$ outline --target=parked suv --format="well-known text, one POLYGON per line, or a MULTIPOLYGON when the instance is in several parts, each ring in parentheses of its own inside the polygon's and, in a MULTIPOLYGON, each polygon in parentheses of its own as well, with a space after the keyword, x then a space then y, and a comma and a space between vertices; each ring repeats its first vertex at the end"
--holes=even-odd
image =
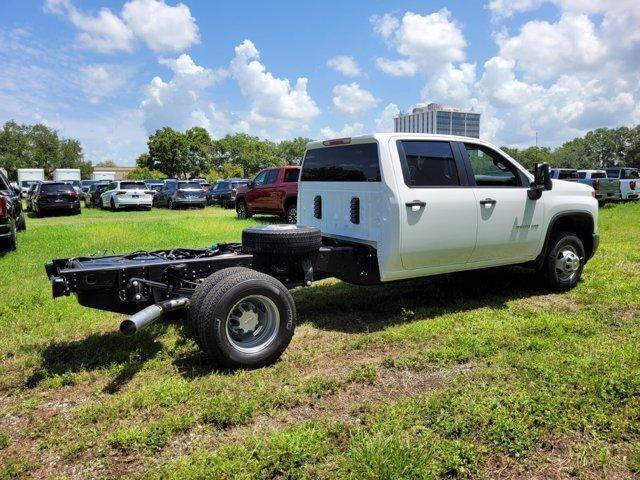
POLYGON ((68 213, 79 214, 81 211, 79 194, 75 190, 71 183, 61 182, 52 182, 46 181, 40 183, 37 188, 33 193, 31 207, 36 216, 40 216, 46 213, 68 213))
POLYGON ((19 231, 26 229, 26 221, 24 213, 22 209, 21 194, 22 192, 19 186, 12 186, 7 177, 1 170, 0 172, 0 195, 5 196, 10 204, 9 207, 9 213, 14 218, 16 225, 16 229, 19 231))
POLYGON ((109 208, 112 210, 129 207, 142 207, 148 210, 152 209, 153 195, 147 188, 144 182, 140 181, 116 181, 110 183, 101 195, 101 203, 103 208, 109 208))
POLYGON ((155 194, 153 201, 155 206, 165 206, 172 209, 182 206, 186 207, 191 206, 195 206, 200 208, 204 208, 206 204, 206 196, 205 191, 198 181, 167 180, 159 191, 155 194))
POLYGON ((236 211, 239 218, 247 218, 256 213, 263 213, 281 215, 289 224, 295 224, 297 220, 297 207, 298 181, 301 167, 293 166, 285 167, 269 168, 258 173, 254 179, 248 182, 246 186, 242 186, 237 189, 236 202, 236 211))
POLYGON ((238 187, 245 187, 249 181, 248 179, 241 179, 233 178, 231 179, 226 179, 219 182, 209 191, 208 200, 208 204, 216 204, 221 206, 224 208, 229 208, 235 206, 238 187))
POLYGON ((98 181, 91 185, 85 195, 85 206, 89 208, 94 207, 102 208, 102 201, 101 197, 102 193, 106 190, 110 183, 106 181, 98 181))

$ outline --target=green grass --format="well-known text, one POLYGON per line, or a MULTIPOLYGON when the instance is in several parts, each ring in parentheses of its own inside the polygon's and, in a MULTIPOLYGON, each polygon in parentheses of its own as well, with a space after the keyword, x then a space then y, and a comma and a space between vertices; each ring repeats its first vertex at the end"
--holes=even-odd
POLYGON ((119 315, 82 308, 72 297, 53 300, 42 265, 52 259, 102 252, 120 252, 176 246, 199 247, 222 241, 238 241, 242 229, 265 219, 238 221, 231 212, 216 208, 184 211, 112 212, 85 209, 79 217, 28 218, 28 230, 20 235, 19 251, 0 256, 0 478, 110 478, 122 476, 153 478, 305 478, 388 479, 536 475, 629 478, 640 471, 640 203, 605 206, 600 215, 601 246, 576 289, 563 295, 550 294, 537 287, 530 272, 512 269, 468 273, 376 287, 358 287, 328 280, 294 292, 299 324, 296 337, 279 363, 257 371, 220 372, 198 350, 179 320, 161 322, 130 338, 117 333, 119 315))

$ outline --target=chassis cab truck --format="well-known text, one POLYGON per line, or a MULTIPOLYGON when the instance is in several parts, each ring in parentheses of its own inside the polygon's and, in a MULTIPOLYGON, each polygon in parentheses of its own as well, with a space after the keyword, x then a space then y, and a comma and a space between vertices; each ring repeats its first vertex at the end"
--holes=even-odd
POLYGON ((439 274, 507 265, 522 265, 534 268, 552 289, 562 291, 574 287, 598 246, 597 207, 593 189, 583 184, 550 179, 548 164, 537 164, 534 176, 498 148, 480 140, 463 137, 397 133, 368 135, 309 143, 301 169, 298 200, 299 224, 258 226, 243 231, 241 244, 220 244, 203 249, 178 248, 103 257, 81 257, 54 260, 46 266, 55 297, 74 293, 84 306, 130 314, 120 325, 121 332, 131 335, 171 310, 184 310, 196 343, 217 363, 226 367, 256 368, 276 361, 288 346, 295 327, 295 308, 289 288, 311 285, 314 280, 331 277, 363 286, 439 274))

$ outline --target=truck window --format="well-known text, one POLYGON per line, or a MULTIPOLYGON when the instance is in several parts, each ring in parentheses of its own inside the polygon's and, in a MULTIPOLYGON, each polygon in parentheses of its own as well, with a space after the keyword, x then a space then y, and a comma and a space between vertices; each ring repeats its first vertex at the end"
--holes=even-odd
POLYGON ((578 172, 574 170, 560 170, 558 173, 558 179, 578 179, 579 177, 578 172))
POLYGON ((509 162, 496 152, 484 146, 464 143, 474 175, 477 186, 483 187, 487 186, 496 187, 516 187, 521 186, 520 176, 516 167, 509 162))
POLYGON ((380 182, 381 178, 377 143, 367 143, 321 148, 308 150, 303 163, 300 181, 349 182, 380 182))
POLYGON ((265 182, 265 185, 277 183, 279 174, 279 169, 273 169, 268 171, 268 175, 265 182))
POLYGON ((636 170, 624 170, 623 179, 638 179, 639 177, 638 171, 636 170))
POLYGON ((460 185, 459 177, 453 153, 449 142, 427 141, 401 141, 401 150, 405 153, 401 155, 402 169, 406 186, 415 187, 454 186, 460 185))
POLYGON ((592 172, 591 174, 591 178, 594 179, 602 179, 607 178, 607 176, 605 172, 592 172))
POLYGON ((586 179, 586 172, 578 172, 579 179, 586 179))
POLYGON ((299 173, 300 173, 299 169, 289 169, 285 170, 284 182, 288 183, 289 182, 297 182, 299 178, 299 173))

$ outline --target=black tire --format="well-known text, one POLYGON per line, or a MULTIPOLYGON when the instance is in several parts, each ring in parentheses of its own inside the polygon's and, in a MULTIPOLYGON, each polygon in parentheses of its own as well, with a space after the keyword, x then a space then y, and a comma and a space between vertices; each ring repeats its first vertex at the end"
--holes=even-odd
POLYGON ((12 222, 11 227, 11 235, 7 238, 0 241, 0 251, 16 251, 18 246, 17 232, 15 222, 12 222))
POLYGON ((242 240, 243 250, 248 253, 261 254, 277 254, 300 255, 317 252, 321 245, 322 240, 321 236, 321 232, 318 228, 298 225, 262 225, 264 226, 253 227, 245 229, 242 234, 242 240))
POLYGON ((249 213, 248 208, 245 201, 243 200, 237 200, 236 203, 236 212, 239 219, 246 219, 251 217, 252 215, 253 214, 249 213))
POLYGON ((167 207, 170 209, 175 209, 175 207, 172 199, 170 197, 167 202, 167 207))
POLYGON ((191 333, 197 345, 204 351, 204 348, 198 330, 198 315, 204 300, 209 291, 224 278, 235 273, 244 271, 246 269, 242 267, 231 267, 217 271, 211 274, 201 283, 197 286, 194 293, 190 299, 187 318, 191 333))
POLYGON ((297 222, 297 203, 293 202, 288 205, 287 206, 285 213, 285 221, 289 224, 296 224, 297 222))
MULTIPOLYGON (((199 336, 204 352, 219 365, 228 368, 257 368, 272 364, 277 361, 289 344, 294 332, 296 315, 292 296, 283 284, 271 276, 246 268, 236 267, 217 272, 221 278, 218 282, 211 286, 199 308, 194 313, 197 317, 197 323, 199 336), (234 327, 232 315, 238 307, 254 298, 259 298, 271 305, 263 314, 263 318, 278 318, 267 326, 253 325, 256 333, 260 327, 267 337, 262 341, 259 336, 254 338, 255 333, 246 333, 250 341, 258 341, 256 347, 246 348, 242 347, 242 341, 234 337, 234 327)), ((260 314, 256 311, 258 318, 260 314)))
POLYGON ((562 231, 552 233, 548 246, 544 263, 540 271, 547 285, 552 289, 558 291, 566 291, 572 289, 579 281, 583 270, 586 257, 583 244, 579 237, 570 232, 562 231))
POLYGON ((114 201, 112 197, 110 200, 110 207, 111 211, 116 211, 115 201, 114 201))
POLYGON ((223 198, 221 202, 221 207, 224 209, 228 209, 229 207, 228 202, 226 198, 223 198))

